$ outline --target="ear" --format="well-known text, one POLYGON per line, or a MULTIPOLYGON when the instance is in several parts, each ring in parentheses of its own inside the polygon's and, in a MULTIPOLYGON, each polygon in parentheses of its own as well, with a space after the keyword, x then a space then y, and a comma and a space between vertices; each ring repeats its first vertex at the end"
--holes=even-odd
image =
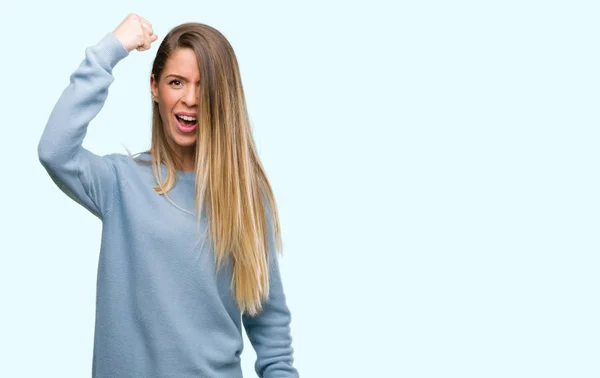
POLYGON ((155 98, 158 97, 158 84, 155 79, 154 74, 152 74, 150 78, 150 84, 152 96, 155 98))

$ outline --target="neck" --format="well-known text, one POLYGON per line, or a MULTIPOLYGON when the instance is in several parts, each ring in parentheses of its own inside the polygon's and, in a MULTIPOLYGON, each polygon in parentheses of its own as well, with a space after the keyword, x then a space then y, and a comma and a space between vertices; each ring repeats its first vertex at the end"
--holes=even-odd
POLYGON ((176 157, 176 165, 178 170, 189 172, 187 171, 194 171, 195 169, 195 158, 193 154, 189 153, 185 153, 176 157))
POLYGON ((174 152, 174 160, 177 170, 179 170, 187 172, 195 170, 195 162, 196 146, 183 147, 176 145, 170 144, 174 152))

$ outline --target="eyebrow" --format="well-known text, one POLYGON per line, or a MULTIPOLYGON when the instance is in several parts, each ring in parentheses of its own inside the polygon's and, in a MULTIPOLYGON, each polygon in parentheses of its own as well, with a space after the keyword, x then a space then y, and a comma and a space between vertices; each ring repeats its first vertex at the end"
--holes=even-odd
POLYGON ((175 77, 181 79, 185 81, 189 81, 188 79, 183 76, 182 76, 178 74, 170 74, 165 77, 167 78, 172 76, 173 77, 175 77))

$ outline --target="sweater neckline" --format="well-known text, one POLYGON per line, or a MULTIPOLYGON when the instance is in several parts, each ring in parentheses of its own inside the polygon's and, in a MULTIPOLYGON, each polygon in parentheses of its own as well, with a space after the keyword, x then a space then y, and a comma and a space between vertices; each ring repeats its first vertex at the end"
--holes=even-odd
MULTIPOLYGON (((194 171, 190 171, 176 170, 178 180, 179 179, 186 180, 194 180, 196 177, 196 172, 194 171)), ((141 155, 143 156, 143 160, 150 161, 151 161, 151 157, 149 153, 146 151, 147 152, 142 152, 141 155)), ((166 167, 165 165, 161 163, 161 167, 163 175, 166 174, 166 167)))
POLYGON ((189 179, 195 179, 196 175, 196 172, 194 171, 185 171, 177 170, 177 177, 179 178, 188 180, 189 179))

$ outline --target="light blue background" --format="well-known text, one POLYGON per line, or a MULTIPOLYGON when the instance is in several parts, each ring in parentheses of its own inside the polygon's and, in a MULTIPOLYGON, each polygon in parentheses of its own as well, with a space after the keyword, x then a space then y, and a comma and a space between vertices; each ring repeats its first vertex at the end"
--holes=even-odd
MULTIPOLYGON (((302 377, 600 377, 599 237, 600 215, 599 145, 598 2, 560 1, 262 2, 197 1, 157 2, 110 1, 96 2, 55 1, 46 3, 14 2, 0 10, 2 135, 0 147, 2 165, 0 263, 0 377, 86 377, 91 373, 96 280, 101 222, 58 190, 38 161, 36 146, 51 110, 89 46, 94 45, 132 11, 151 21, 159 38, 150 51, 135 52, 117 65, 107 103, 89 127, 84 146, 98 154, 147 149, 150 139, 150 65, 160 42, 171 27, 192 20, 216 27, 228 38, 237 53, 256 142, 279 204, 284 245, 282 273, 292 321, 296 365, 302 377)), ((255 354, 246 338, 242 362, 245 376, 252 377, 255 354)))

